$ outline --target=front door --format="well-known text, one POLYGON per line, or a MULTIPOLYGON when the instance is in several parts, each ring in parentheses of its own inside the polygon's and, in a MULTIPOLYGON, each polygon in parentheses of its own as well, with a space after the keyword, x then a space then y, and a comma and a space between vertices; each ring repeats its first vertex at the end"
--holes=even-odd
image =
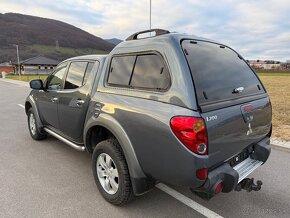
POLYGON ((58 93, 62 86, 63 77, 64 77, 66 69, 66 64, 63 64, 59 65, 54 73, 48 77, 46 84, 45 91, 41 90, 39 92, 37 98, 40 116, 43 123, 46 126, 55 127, 53 128, 59 129, 58 114, 58 93))
MULTIPOLYGON (((63 133, 65 135, 77 142, 82 142, 82 137, 83 129, 88 107, 90 98, 91 85, 87 84, 87 81, 91 73, 94 63, 89 61, 75 61, 70 64, 64 84, 64 89, 59 92, 58 101, 58 113, 59 117, 60 129, 63 133)), ((94 66, 94 72, 96 69, 94 66)))

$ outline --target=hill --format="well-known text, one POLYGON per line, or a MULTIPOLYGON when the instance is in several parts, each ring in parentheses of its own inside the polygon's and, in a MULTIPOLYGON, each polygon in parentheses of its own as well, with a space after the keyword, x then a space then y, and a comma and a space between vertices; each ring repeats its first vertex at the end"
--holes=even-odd
POLYGON ((104 39, 107 41, 112 44, 117 45, 122 42, 124 41, 116 38, 111 38, 113 39, 104 39))
POLYGON ((115 45, 108 42, 87 32, 69 24, 60 21, 32 16, 12 13, 0 14, 0 63, 12 60, 12 61, 16 61, 16 50, 13 44, 18 44, 19 46, 20 59, 23 60, 38 55, 42 55, 59 60, 62 60, 77 55, 93 53, 107 53, 113 49, 115 45))

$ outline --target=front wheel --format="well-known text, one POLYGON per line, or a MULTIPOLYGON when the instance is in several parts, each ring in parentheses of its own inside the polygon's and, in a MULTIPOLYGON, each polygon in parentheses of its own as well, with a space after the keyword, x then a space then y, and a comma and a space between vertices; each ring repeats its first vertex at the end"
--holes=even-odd
POLYGON ((92 162, 92 166, 94 178, 97 186, 100 192, 105 199, 109 202, 115 205, 123 205, 129 202, 133 197, 133 192, 129 173, 127 164, 125 158, 118 142, 114 139, 109 139, 99 143, 95 148, 93 153, 92 162))
POLYGON ((33 112, 32 108, 30 108, 27 113, 28 119, 28 126, 31 137, 35 140, 40 140, 45 139, 47 135, 40 132, 38 127, 37 124, 34 113, 33 112))

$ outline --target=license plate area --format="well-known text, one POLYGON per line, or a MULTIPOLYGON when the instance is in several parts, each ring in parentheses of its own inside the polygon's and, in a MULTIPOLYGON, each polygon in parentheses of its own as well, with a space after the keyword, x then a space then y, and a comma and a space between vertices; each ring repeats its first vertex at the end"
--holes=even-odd
POLYGON ((247 159, 253 151, 253 146, 249 146, 240 153, 236 155, 227 161, 230 165, 232 167, 236 166, 237 165, 247 159))

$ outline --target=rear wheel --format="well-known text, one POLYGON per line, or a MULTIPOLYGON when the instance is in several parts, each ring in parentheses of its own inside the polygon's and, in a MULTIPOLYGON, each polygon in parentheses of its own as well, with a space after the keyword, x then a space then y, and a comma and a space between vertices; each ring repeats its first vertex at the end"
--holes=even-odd
POLYGON ((28 119, 28 126, 31 137, 35 140, 40 140, 45 139, 47 135, 40 132, 36 121, 35 116, 33 112, 32 108, 30 108, 27 113, 28 119))
POLYGON ((92 163, 92 167, 95 181, 98 188, 103 197, 109 202, 115 205, 123 205, 129 202, 133 197, 133 192, 129 173, 127 164, 125 158, 118 142, 114 139, 109 139, 99 143, 95 148, 93 154, 92 163))

